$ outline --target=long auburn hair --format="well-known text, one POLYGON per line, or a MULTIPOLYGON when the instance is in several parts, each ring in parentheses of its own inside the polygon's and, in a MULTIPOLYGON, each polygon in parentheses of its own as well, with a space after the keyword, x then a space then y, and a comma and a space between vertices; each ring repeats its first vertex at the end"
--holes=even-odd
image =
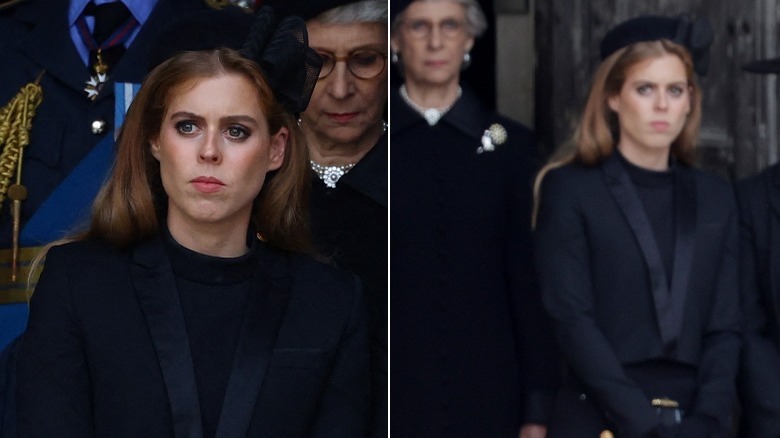
POLYGON ((158 232, 167 211, 168 198, 162 186, 159 163, 151 154, 150 141, 159 135, 165 113, 178 86, 188 81, 212 77, 225 73, 237 73, 249 79, 256 87, 258 98, 272 135, 284 126, 290 131, 282 167, 267 174, 262 188, 254 203, 251 216, 251 226, 271 245, 291 251, 311 252, 306 210, 309 182, 307 149, 300 142, 301 135, 294 116, 279 104, 257 64, 245 58, 233 49, 220 48, 208 51, 186 52, 166 60, 149 73, 131 104, 117 141, 118 149, 112 172, 93 204, 90 230, 74 239, 96 238, 107 241, 115 247, 122 248, 150 237, 158 232))
POLYGON ((558 148, 546 165, 539 171, 534 184, 534 205, 532 222, 534 226, 540 200, 540 189, 543 178, 551 170, 573 162, 589 166, 596 166, 612 154, 619 140, 619 123, 617 114, 608 107, 608 98, 619 94, 631 68, 644 61, 666 55, 675 55, 682 61, 690 90, 691 108, 681 132, 671 145, 670 153, 678 160, 691 165, 695 159, 695 150, 701 122, 701 90, 697 80, 691 56, 684 46, 665 39, 658 40, 638 42, 620 49, 605 59, 595 72, 586 104, 580 120, 571 138, 558 148))

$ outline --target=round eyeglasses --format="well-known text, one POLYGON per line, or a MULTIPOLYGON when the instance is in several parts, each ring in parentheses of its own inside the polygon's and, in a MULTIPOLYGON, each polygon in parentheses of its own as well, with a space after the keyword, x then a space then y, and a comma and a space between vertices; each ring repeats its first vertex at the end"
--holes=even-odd
POLYGON ((348 69, 355 77, 363 79, 370 79, 380 74, 385 69, 387 54, 373 50, 359 50, 344 56, 336 56, 331 52, 317 51, 322 59, 323 63, 318 79, 326 78, 334 69, 337 62, 345 62, 348 69))
POLYGON ((453 38, 462 35, 466 29, 466 22, 452 18, 448 18, 436 23, 422 19, 418 19, 406 20, 401 22, 408 30, 413 37, 420 39, 429 37, 435 27, 438 27, 440 34, 448 38, 453 38))

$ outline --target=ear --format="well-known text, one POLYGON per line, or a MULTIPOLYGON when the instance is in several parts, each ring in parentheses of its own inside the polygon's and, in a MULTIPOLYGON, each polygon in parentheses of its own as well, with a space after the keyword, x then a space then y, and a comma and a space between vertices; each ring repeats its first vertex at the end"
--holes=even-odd
POLYGON ((268 170, 270 171, 275 170, 280 168, 284 162, 286 147, 289 137, 289 130, 285 127, 281 127, 278 132, 272 135, 269 150, 269 161, 268 170))
POLYGON ((619 104, 619 97, 618 95, 614 95, 609 97, 608 97, 607 101, 609 108, 613 111, 617 113, 619 112, 620 105, 619 104))
POLYGON ((159 141, 158 137, 150 140, 150 150, 155 159, 160 160, 160 152, 159 141))
POLYGON ((473 47, 475 40, 473 36, 470 36, 465 43, 465 49, 464 53, 469 52, 473 47))

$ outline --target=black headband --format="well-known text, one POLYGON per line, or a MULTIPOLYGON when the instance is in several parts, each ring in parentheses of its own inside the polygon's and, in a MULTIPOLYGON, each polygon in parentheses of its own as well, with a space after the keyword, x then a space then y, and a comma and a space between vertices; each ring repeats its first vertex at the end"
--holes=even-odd
POLYGON ((686 47, 690 53, 694 64, 695 71, 702 76, 707 75, 709 60, 709 48, 714 38, 714 32, 708 19, 703 17, 693 19, 685 14, 675 18, 660 16, 647 15, 634 18, 621 23, 609 30, 602 41, 600 46, 601 58, 604 59, 623 47, 639 42, 666 39, 686 47))

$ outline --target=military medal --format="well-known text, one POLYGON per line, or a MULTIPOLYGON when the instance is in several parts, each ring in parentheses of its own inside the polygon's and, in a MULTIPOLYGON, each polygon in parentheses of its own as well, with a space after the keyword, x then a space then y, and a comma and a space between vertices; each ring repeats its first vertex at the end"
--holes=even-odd
POLYGON ((126 42, 137 26, 138 22, 132 15, 109 36, 104 41, 98 42, 93 35, 88 26, 84 14, 76 22, 79 34, 86 47, 91 51, 95 51, 96 55, 96 61, 92 66, 94 73, 86 83, 84 90, 90 100, 95 100, 98 96, 108 80, 109 65, 105 60, 103 51, 126 42))
POLYGON ((108 65, 103 62, 102 55, 102 48, 97 48, 97 61, 93 66, 96 75, 91 76, 89 80, 86 83, 86 88, 83 90, 87 93, 87 97, 92 100, 95 100, 101 90, 107 81, 107 77, 108 65))

